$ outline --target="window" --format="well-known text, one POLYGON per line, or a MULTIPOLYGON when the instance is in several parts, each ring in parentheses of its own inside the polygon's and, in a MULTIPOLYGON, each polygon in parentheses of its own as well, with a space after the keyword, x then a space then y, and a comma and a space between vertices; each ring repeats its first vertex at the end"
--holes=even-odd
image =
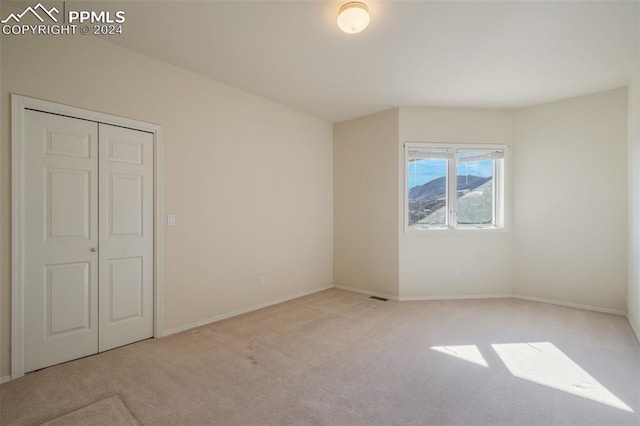
POLYGON ((406 230, 481 229, 499 229, 504 227, 504 168, 506 145, 440 145, 421 143, 406 143, 405 147, 406 179, 406 230))

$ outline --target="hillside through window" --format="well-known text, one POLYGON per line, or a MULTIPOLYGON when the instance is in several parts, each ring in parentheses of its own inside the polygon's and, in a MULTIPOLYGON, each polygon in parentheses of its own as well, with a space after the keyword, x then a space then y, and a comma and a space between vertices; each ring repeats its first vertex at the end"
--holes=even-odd
POLYGON ((503 195, 504 146, 465 145, 453 146, 437 146, 430 144, 406 144, 407 201, 406 205, 408 229, 422 230, 439 229, 494 229, 503 227, 503 195))

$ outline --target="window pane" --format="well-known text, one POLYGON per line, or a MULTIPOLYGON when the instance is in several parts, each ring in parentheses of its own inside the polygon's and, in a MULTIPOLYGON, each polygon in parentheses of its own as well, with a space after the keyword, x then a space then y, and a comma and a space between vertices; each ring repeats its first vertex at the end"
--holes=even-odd
POLYGON ((457 176, 457 223, 464 225, 490 225, 495 224, 494 217, 494 162, 497 160, 491 160, 473 161, 473 157, 477 157, 479 153, 469 152, 458 152, 457 176))
POLYGON ((409 205, 409 225, 420 225, 443 226, 447 224, 446 218, 447 170, 447 159, 439 158, 431 158, 429 159, 410 159, 407 167, 408 173, 409 205))

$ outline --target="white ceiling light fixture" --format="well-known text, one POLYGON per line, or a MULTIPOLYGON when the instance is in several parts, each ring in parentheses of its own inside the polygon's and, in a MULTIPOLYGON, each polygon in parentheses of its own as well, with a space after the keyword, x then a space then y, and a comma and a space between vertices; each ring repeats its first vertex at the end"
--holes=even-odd
POLYGON ((337 24, 342 31, 349 34, 354 34, 363 31, 368 25, 370 21, 369 9, 368 9, 367 5, 361 2, 348 2, 341 6, 338 13, 337 24))

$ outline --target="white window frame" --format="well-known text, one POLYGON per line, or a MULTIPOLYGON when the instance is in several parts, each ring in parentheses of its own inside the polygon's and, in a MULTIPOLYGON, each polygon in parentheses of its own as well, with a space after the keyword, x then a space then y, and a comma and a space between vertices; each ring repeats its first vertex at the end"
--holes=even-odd
POLYGON ((471 232, 506 231, 506 179, 508 164, 509 146, 504 144, 464 144, 421 142, 406 142, 404 146, 403 168, 404 194, 403 208, 404 212, 404 233, 441 232, 471 232), (438 225, 409 226, 409 188, 408 163, 410 149, 427 149, 441 150, 451 153, 447 166, 447 210, 445 225, 438 225), (494 211, 494 223, 489 225, 473 224, 469 225, 457 224, 457 178, 451 179, 451 176, 457 177, 458 163, 457 151, 476 150, 503 150, 502 162, 495 161, 493 182, 494 188, 494 201, 493 205, 494 211))

